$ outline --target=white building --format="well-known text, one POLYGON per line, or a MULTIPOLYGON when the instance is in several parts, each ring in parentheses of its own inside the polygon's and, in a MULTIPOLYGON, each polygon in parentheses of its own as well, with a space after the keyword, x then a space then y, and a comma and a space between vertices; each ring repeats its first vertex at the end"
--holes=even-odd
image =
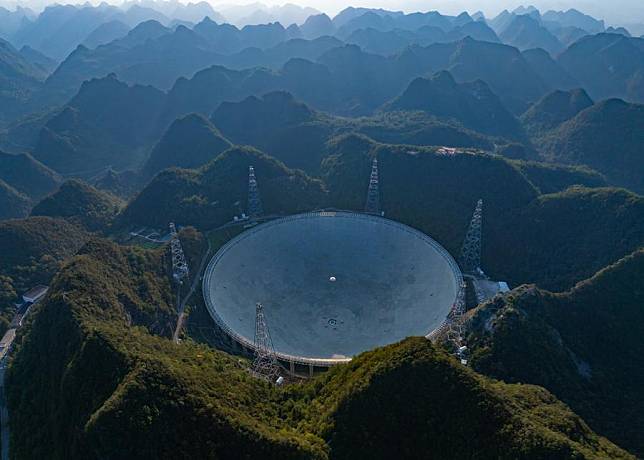
POLYGON ((48 291, 48 287, 43 285, 37 285, 31 289, 26 293, 22 297, 24 302, 31 303, 35 303, 42 299, 48 291))

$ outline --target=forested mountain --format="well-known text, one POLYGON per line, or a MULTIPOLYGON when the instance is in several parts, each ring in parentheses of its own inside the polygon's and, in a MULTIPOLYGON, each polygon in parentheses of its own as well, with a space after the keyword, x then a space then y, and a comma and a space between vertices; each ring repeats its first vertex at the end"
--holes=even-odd
POLYGON ((192 112, 208 113, 216 108, 222 101, 239 99, 254 94, 260 94, 273 90, 287 90, 314 108, 346 115, 362 115, 369 114, 402 92, 415 77, 448 69, 459 83, 480 79, 486 82, 495 93, 499 94, 504 104, 511 110, 527 107, 527 103, 538 99, 546 93, 548 88, 516 49, 504 45, 480 42, 467 38, 459 42, 431 45, 427 47, 414 46, 406 49, 402 54, 388 58, 364 52, 354 45, 335 48, 321 55, 316 63, 301 59, 292 59, 278 72, 256 69, 234 71, 217 66, 199 72, 190 80, 180 79, 169 92, 169 118, 192 112), (486 56, 484 61, 474 56, 486 56))
POLYGON ((26 217, 34 204, 40 199, 57 188, 61 180, 58 174, 37 161, 27 154, 12 155, 0 151, 0 219, 5 219, 26 217))
MULTIPOLYGON (((126 82, 154 86, 167 91, 179 77, 190 78, 198 71, 215 64, 241 70, 264 65, 279 70, 291 59, 300 58, 316 61, 326 52, 345 43, 359 45, 364 51, 381 55, 405 55, 409 46, 426 47, 438 44, 454 44, 468 38, 487 43, 500 41, 531 53, 525 57, 542 82, 537 83, 533 75, 519 75, 524 62, 514 62, 515 75, 505 75, 500 79, 524 84, 522 88, 501 87, 481 63, 486 61, 497 69, 509 72, 513 65, 495 60, 501 48, 481 47, 464 50, 466 56, 460 56, 462 44, 458 44, 450 63, 441 62, 447 50, 439 48, 425 68, 410 75, 404 71, 392 73, 391 68, 406 64, 399 60, 372 70, 383 76, 382 82, 401 91, 414 77, 423 76, 427 71, 450 70, 460 82, 479 78, 487 82, 515 113, 521 113, 527 106, 550 90, 584 86, 593 98, 620 97, 635 101, 643 100, 638 93, 639 59, 634 59, 628 68, 618 61, 628 46, 642 47, 635 42, 587 46, 580 43, 602 40, 597 33, 605 30, 604 24, 575 11, 545 13, 543 17, 534 9, 502 14, 492 20, 474 19, 466 13, 456 16, 446 16, 435 12, 406 14, 386 10, 348 9, 332 20, 324 15, 312 16, 309 24, 302 20, 301 26, 276 23, 257 23, 239 28, 226 22, 207 6, 197 5, 168 9, 153 2, 149 7, 133 5, 122 8, 60 5, 49 7, 11 40, 18 46, 28 45, 31 49, 62 62, 37 96, 31 92, 26 95, 31 111, 63 104, 77 92, 83 81, 113 73, 126 82), (569 45, 571 49, 562 54, 557 65, 549 55, 540 54, 531 48, 543 48, 555 57, 569 45), (471 52, 486 55, 486 60, 473 61, 471 52), (52 41, 43 39, 48 34, 56 36, 52 41), (598 68, 600 72, 587 72, 590 67, 598 68), (170 18, 180 21, 172 25, 170 18), (476 61, 476 68, 467 69, 476 61), (394 83, 391 78, 403 80, 394 83)), ((375 107, 362 107, 363 114, 375 107)), ((292 87, 271 88, 293 91, 292 87)), ((604 34, 625 39, 624 35, 604 34)), ((505 59, 516 60, 515 56, 507 55, 505 59)), ((51 62, 46 71, 45 76, 51 72, 51 62)), ((315 108, 331 110, 328 105, 315 108)))
POLYGON ((618 34, 610 34, 606 33, 585 37, 573 44, 558 57, 558 61, 572 76, 576 78, 594 99, 601 99, 621 97, 633 102, 644 103, 644 38, 631 38, 618 34))
POLYGON ((118 20, 113 20, 104 23, 95 28, 92 32, 87 35, 81 44, 90 49, 106 44, 118 39, 125 37, 131 29, 126 24, 118 20))
MULTIPOLYGON (((454 254, 460 249, 473 206, 480 197, 486 204, 485 244, 482 249, 482 267, 493 276, 517 284, 533 282, 545 288, 564 289, 644 245, 644 202, 641 196, 618 189, 576 187, 553 194, 540 195, 537 189, 539 179, 551 171, 537 168, 524 174, 510 161, 495 156, 467 153, 447 154, 406 146, 379 145, 364 138, 352 136, 337 140, 337 156, 332 156, 324 163, 328 170, 325 181, 334 207, 358 209, 363 205, 371 155, 377 155, 381 166, 382 207, 390 217, 410 224, 433 236, 454 254), (601 247, 602 251, 587 251, 587 247, 601 247)), ((568 172, 568 183, 559 183, 562 189, 579 182, 580 176, 568 172)), ((597 185, 596 178, 591 176, 584 179, 588 185, 597 185)))
POLYGON ((25 23, 28 23, 35 18, 37 14, 29 8, 25 8, 17 5, 15 9, 9 9, 3 6, 0 7, 0 38, 7 40, 11 38, 25 23))
POLYGON ((73 173, 78 176, 91 177, 109 166, 124 168, 140 165, 147 151, 159 134, 161 128, 156 124, 165 100, 165 94, 153 87, 131 86, 117 80, 114 74, 101 79, 95 79, 84 83, 78 94, 67 104, 63 110, 48 121, 40 132, 33 154, 40 161, 61 173, 73 173))
POLYGON ((472 344, 475 350, 473 356, 473 368, 505 381, 538 384, 550 390, 584 418, 597 431, 641 456, 644 449, 641 434, 644 424, 642 405, 642 386, 644 379, 641 366, 642 343, 640 338, 644 331, 644 312, 641 308, 644 298, 641 280, 644 275, 644 250, 638 250, 566 292, 556 294, 530 286, 519 288, 507 297, 490 302, 477 310, 473 319, 472 344))
POLYGON ((257 175, 265 177, 262 192, 265 212, 294 212, 318 208, 326 204, 326 191, 321 181, 312 178, 299 171, 286 168, 284 164, 254 149, 246 147, 232 147, 198 170, 168 169, 157 175, 135 199, 131 201, 120 217, 122 225, 140 224, 147 225, 165 226, 169 220, 198 226, 202 228, 213 228, 223 224, 234 216, 243 213, 240 203, 244 202, 247 191, 248 166, 254 166, 257 175))
POLYGON ((532 106, 522 115, 521 119, 527 131, 533 136, 537 137, 569 120, 585 109, 591 107, 594 103, 583 89, 576 89, 578 90, 564 91, 560 90, 550 93, 537 102, 532 106))
POLYGON ((10 406, 18 424, 35 428, 15 435, 12 449, 18 453, 45 455, 63 455, 69 458, 99 458, 115 454, 160 456, 179 448, 185 455, 230 458, 241 456, 324 459, 352 458, 356 439, 365 458, 389 458, 394 452, 402 458, 416 458, 417 449, 442 457, 446 455, 498 457, 505 454, 557 458, 631 458, 628 454, 592 432, 585 423, 542 388, 493 382, 463 367, 424 339, 412 339, 359 356, 351 365, 341 366, 301 387, 283 389, 265 384, 244 371, 236 359, 192 343, 178 347, 162 337, 174 313, 169 281, 163 281, 168 262, 164 262, 162 252, 122 248, 104 241, 92 241, 57 277, 10 374, 10 406), (45 419, 40 408, 46 400, 54 410, 56 420, 45 419), (93 404, 82 404, 77 395, 86 394, 93 404), (408 428, 403 430, 396 420, 407 420, 408 428), (66 334, 48 334, 50 326, 66 334), (50 355, 45 373, 41 360, 50 355), (119 448, 112 442, 115 437, 121 440, 119 448), (22 398, 25 388, 32 397, 22 398), (143 419, 133 414, 147 413, 143 419), (172 420, 184 420, 177 426, 172 420), (473 423, 462 423, 463 417, 473 423))
MULTIPOLYGON (((601 185, 603 181, 597 175, 580 170, 552 169, 548 166, 528 163, 519 167, 512 161, 471 151, 446 153, 440 149, 381 144, 355 134, 330 140, 329 157, 323 162, 322 175, 325 183, 303 181, 305 176, 283 170, 282 175, 294 174, 293 179, 273 179, 274 173, 269 173, 263 199, 268 212, 281 212, 285 209, 311 209, 327 206, 343 209, 362 209, 372 155, 377 155, 382 166, 382 206, 390 217, 412 225, 430 234, 449 250, 458 252, 474 203, 481 197, 487 204, 486 244, 483 249, 483 265, 492 275, 513 283, 534 282, 549 288, 566 288, 643 245, 644 208, 641 197, 619 189, 575 188, 560 192, 574 184, 601 185), (305 187, 289 205, 285 196, 293 187, 305 187), (601 251, 587 252, 588 245, 600 245, 601 251), (619 240, 610 239, 615 233, 623 236, 619 240), (539 192, 559 192, 545 195, 539 192)), ((167 170, 156 177, 126 208, 120 220, 120 225, 157 225, 174 220, 206 229, 217 227, 241 212, 239 202, 243 203, 245 190, 244 168, 255 162, 258 180, 262 182, 264 157, 252 150, 232 148, 200 170, 167 170), (236 164, 236 173, 221 179, 229 164, 236 164)))
POLYGON ((43 77, 47 76, 53 72, 59 63, 53 59, 34 49, 27 45, 24 45, 19 51, 20 55, 38 71, 43 77))
POLYGON ((471 83, 457 84, 449 72, 445 71, 436 74, 430 78, 419 78, 413 81, 401 96, 395 99, 386 106, 386 110, 418 110, 426 112, 440 118, 455 119, 466 127, 479 132, 511 139, 522 139, 524 135, 518 120, 504 107, 497 95, 492 92, 485 82, 478 80, 471 83))
POLYGON ((113 197, 77 180, 71 180, 62 184, 58 190, 38 203, 31 211, 31 216, 46 216, 60 218, 64 218, 68 221, 76 224, 89 231, 105 231, 120 210, 120 202, 113 197))
POLYGON ((353 32, 343 40, 349 44, 356 44, 366 51, 385 55, 398 54, 411 45, 418 45, 425 46, 435 43, 447 43, 460 40, 467 36, 480 41, 499 42, 499 39, 492 29, 483 22, 469 22, 461 26, 455 27, 448 31, 435 26, 426 25, 414 31, 403 29, 396 29, 383 31, 371 27, 358 29, 353 32))
POLYGON ((0 179, 0 219, 9 219, 27 216, 32 203, 30 199, 25 195, 9 185, 4 180, 0 179))
POLYGON ((504 27, 499 30, 499 37, 505 43, 515 46, 521 50, 536 48, 541 48, 552 54, 557 54, 562 51, 564 47, 561 42, 535 19, 529 15, 517 15, 504 27))
POLYGON ((37 161, 29 155, 25 154, 13 155, 0 152, 0 178, 15 189, 35 200, 38 200, 55 190, 61 181, 60 176, 53 171, 37 161))
MULTIPOLYGON (((643 457, 642 286, 644 252, 644 39, 631 37, 637 26, 621 28, 575 10, 542 12, 529 5, 488 18, 482 13, 447 14, 350 7, 333 16, 300 6, 232 5, 153 0, 129 0, 119 5, 52 5, 41 11, 0 9, 0 337, 25 310, 15 310, 22 294, 39 283, 51 286, 48 295, 31 309, 1 365, 11 424, 0 428, 0 443, 10 430, 10 457, 18 459, 197 458, 388 459, 610 459, 643 457), (202 291, 203 268, 227 240, 268 220, 317 210, 330 217, 338 210, 364 212, 374 159, 378 159, 378 209, 388 219, 424 232, 463 265, 461 250, 477 201, 482 200, 480 280, 485 287, 504 280, 513 290, 484 301, 469 273, 464 294, 467 313, 452 310, 431 340, 412 338, 364 353, 317 376, 300 362, 274 385, 249 372, 249 349, 241 350, 213 320, 202 291), (172 256, 168 223, 174 222, 189 265, 189 277, 175 284, 172 256), (255 199, 252 165, 263 212, 249 212, 255 199)), ((338 273, 321 276, 343 289, 338 273)))
POLYGON ((611 183, 629 188, 639 193, 644 193, 644 178, 642 174, 644 167, 644 157, 642 149, 644 142, 644 105, 627 103, 621 100, 612 99, 603 101, 585 109, 550 132, 543 140, 542 150, 545 157, 554 162, 586 165, 606 175, 611 183))
POLYGON ((196 114, 191 114, 177 120, 170 126, 161 139, 151 152, 143 168, 143 173, 147 176, 151 176, 169 167, 196 168, 205 164, 214 159, 218 154, 231 147, 231 143, 205 118, 196 114))
MULTIPOLYGON (((133 27, 140 22, 147 20, 159 20, 163 22, 169 22, 168 18, 152 9, 133 7, 125 10, 104 3, 98 6, 86 5, 51 5, 44 9, 41 13, 29 20, 22 21, 19 27, 6 35, 7 39, 19 47, 26 45, 56 60, 63 60, 78 46, 94 33, 100 27, 111 22, 119 22, 133 27)), ((0 20, 0 27, 4 26, 0 20)))
POLYGON ((560 90, 567 90, 580 87, 579 82, 574 78, 558 63, 554 60, 548 52, 540 48, 535 48, 523 51, 522 55, 526 61, 548 87, 560 90))
POLYGON ((48 283, 61 266, 63 261, 74 254, 87 240, 88 235, 78 227, 61 219, 54 219, 47 217, 34 217, 30 218, 0 221, 0 250, 4 256, 0 260, 0 333, 4 334, 14 314, 13 303, 19 301, 20 295, 38 284, 48 283))
POLYGON ((373 116, 353 119, 332 116, 316 111, 284 92, 271 92, 260 98, 251 96, 238 103, 222 103, 212 114, 211 120, 234 143, 251 145, 283 161, 287 166, 301 169, 314 174, 319 173, 322 161, 330 154, 330 141, 336 136, 350 132, 361 133, 381 142, 416 145, 435 145, 453 147, 478 148, 491 151, 509 143, 505 139, 488 137, 466 128, 457 120, 419 111, 389 110, 373 116))
POLYGON ((38 90, 41 85, 41 79, 44 78, 44 74, 41 70, 30 63, 7 41, 0 39, 0 124, 3 124, 25 113, 25 109, 24 104, 29 101, 33 93, 38 90))

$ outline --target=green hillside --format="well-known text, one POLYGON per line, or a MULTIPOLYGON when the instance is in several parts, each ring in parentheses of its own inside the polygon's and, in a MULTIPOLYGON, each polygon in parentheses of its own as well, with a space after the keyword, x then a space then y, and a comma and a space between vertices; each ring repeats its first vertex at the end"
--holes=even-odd
POLYGON ((3 124, 25 114, 29 100, 37 91, 41 85, 41 80, 44 76, 37 68, 33 66, 8 42, 0 38, 0 124, 3 124))
POLYGON ((558 126, 562 123, 572 118, 585 109, 592 106, 593 102, 583 89, 575 89, 577 90, 565 91, 558 90, 548 94, 534 104, 521 116, 521 120, 524 126, 530 135, 537 137, 558 126))
POLYGON ((525 385, 511 385, 486 379, 457 363, 443 351, 435 348, 424 338, 411 338, 399 343, 365 353, 346 365, 338 366, 311 384, 318 391, 308 409, 331 449, 330 459, 387 459, 396 458, 467 459, 471 458, 494 459, 537 458, 559 459, 576 458, 618 458, 625 456, 604 440, 595 436, 582 421, 542 388, 525 385))
POLYGON ((208 120, 197 114, 191 114, 174 121, 151 152, 147 161, 143 168, 143 172, 146 176, 150 177, 162 170, 170 167, 191 168, 196 168, 205 164, 216 157, 220 153, 230 147, 231 143, 221 135, 219 131, 208 120))
POLYGON ((24 428, 12 432, 12 454, 20 458, 85 459, 121 457, 236 459, 240 458, 345 459, 417 458, 420 450, 425 458, 532 458, 632 458, 626 453, 591 431, 585 423, 547 392, 537 387, 504 384, 479 376, 421 338, 411 339, 365 354, 306 384, 277 388, 254 378, 245 370, 246 362, 186 341, 181 347, 163 337, 173 319, 167 257, 164 250, 146 251, 94 240, 56 277, 51 292, 21 342, 8 377, 8 396, 13 423, 24 428))
POLYGON ((183 225, 193 225, 204 230, 216 227, 232 220, 234 215, 240 216, 246 209, 249 166, 254 166, 260 189, 265 213, 291 213, 314 209, 326 203, 326 191, 321 181, 311 178, 300 171, 288 169, 284 164, 250 147, 232 147, 198 170, 169 169, 160 173, 126 207, 119 220, 122 225, 148 225, 165 228, 171 220, 183 225))
POLYGON ((644 453, 644 444, 641 434, 644 429, 644 371, 640 364, 644 347, 641 338, 644 333, 644 285, 644 250, 640 249, 567 292, 556 294, 530 286, 515 290, 510 295, 487 304, 480 308, 473 320, 473 329, 470 342, 474 346, 473 367, 486 374, 510 382, 520 382, 541 385, 553 392, 586 420, 592 428, 641 457, 644 453))
POLYGON ((548 288, 562 289, 590 276, 596 271, 628 254, 644 243, 644 198, 621 189, 576 187, 559 193, 540 195, 538 188, 544 191, 557 190, 578 183, 593 184, 598 178, 594 173, 567 168, 555 168, 537 163, 523 163, 473 151, 444 155, 434 148, 378 144, 364 137, 352 135, 336 139, 331 155, 325 162, 325 181, 329 190, 332 205, 339 208, 362 209, 366 195, 371 159, 375 156, 379 158, 380 172, 381 204, 387 216, 418 228, 435 238, 453 254, 458 254, 476 201, 481 197, 485 203, 482 256, 483 267, 491 276, 508 281, 514 285, 529 282, 548 288))
POLYGON ((638 193, 644 193, 644 178, 641 173, 644 168, 644 156, 641 149, 644 144, 644 105, 627 103, 621 100, 613 99, 600 102, 584 110, 552 131, 543 141, 542 149, 544 158, 553 162, 584 165, 603 173, 612 184, 629 188, 638 193))
POLYGON ((165 94, 159 90, 150 86, 129 86, 119 80, 112 74, 103 78, 86 81, 77 93, 62 110, 51 118, 40 132, 38 140, 33 151, 34 157, 51 168, 61 173, 87 177, 92 177, 102 170, 111 166, 117 169, 123 169, 140 166, 148 149, 159 136, 159 128, 156 123, 165 99, 165 94))
POLYGON ((429 78, 418 78, 411 82, 407 89, 399 96, 385 106, 385 110, 421 110, 440 118, 454 119, 461 123, 468 128, 488 135, 506 137, 512 139, 524 139, 525 135, 519 122, 503 105, 497 95, 493 93, 487 84, 481 80, 458 84, 450 73, 446 71, 442 71, 429 78))
POLYGON ((6 327, 14 312, 12 307, 13 303, 19 301, 19 296, 37 284, 47 284, 51 278, 60 268, 63 261, 74 254, 87 239, 87 235, 77 227, 61 219, 54 219, 47 217, 32 217, 27 219, 2 221, 0 225, 0 278, 0 334, 3 334, 6 327))
POLYGON ((214 124, 234 143, 253 146, 284 162, 289 167, 302 169, 313 174, 319 174, 322 161, 329 153, 328 142, 336 136, 352 132, 365 134, 378 141, 388 143, 477 148, 494 151, 496 143, 505 145, 507 141, 496 139, 464 127, 461 123, 451 118, 440 118, 433 114, 419 110, 396 110, 395 106, 386 111, 366 117, 354 118, 338 117, 315 111, 286 92, 271 92, 260 98, 252 96, 236 103, 223 103, 213 113, 211 118, 214 124))
POLYGON ((32 216, 41 216, 60 217, 77 224, 90 231, 105 230, 110 224, 120 210, 121 204, 118 199, 91 186, 79 180, 69 180, 61 185, 59 189, 53 194, 44 199, 34 207, 31 213, 32 216))
POLYGON ((4 219, 19 218, 27 216, 31 207, 32 203, 29 197, 21 193, 1 179, 0 180, 0 220, 4 219))
POLYGON ((572 287, 575 283, 591 276, 605 266, 615 262, 644 244, 644 198, 622 189, 573 187, 562 192, 542 195, 527 206, 510 214, 501 223, 502 227, 497 233, 487 225, 488 249, 494 256, 495 275, 510 280, 516 285, 523 283, 534 283, 546 289, 561 290, 572 287))
POLYGON ((605 178, 600 174, 586 167, 554 164, 530 161, 517 161, 513 163, 541 193, 546 194, 563 191, 568 188, 575 185, 582 185, 588 187, 603 187, 607 185, 605 178))
POLYGON ((453 254, 458 254, 476 201, 481 197, 485 203, 485 219, 483 233, 483 267, 491 276, 508 281, 513 285, 530 282, 552 289, 564 289, 589 276, 606 265, 614 262, 643 244, 644 210, 642 197, 620 189, 588 188, 606 185, 602 177, 587 169, 512 160, 470 149, 453 151, 432 147, 381 144, 363 136, 353 134, 333 138, 327 145, 328 156, 323 162, 321 180, 312 179, 250 148, 233 147, 199 170, 166 170, 159 174, 126 208, 118 220, 120 226, 144 225, 164 229, 170 220, 208 230, 223 224, 245 211, 247 195, 247 167, 254 164, 266 213, 286 214, 326 207, 363 210, 372 159, 377 156, 380 162, 381 204, 387 216, 422 230, 442 244, 453 254))
POLYGON ((34 200, 38 200, 52 192, 57 188, 60 183, 61 179, 56 173, 29 155, 25 154, 19 154, 15 155, 4 153, 0 151, 0 180, 2 180, 23 194, 34 200))

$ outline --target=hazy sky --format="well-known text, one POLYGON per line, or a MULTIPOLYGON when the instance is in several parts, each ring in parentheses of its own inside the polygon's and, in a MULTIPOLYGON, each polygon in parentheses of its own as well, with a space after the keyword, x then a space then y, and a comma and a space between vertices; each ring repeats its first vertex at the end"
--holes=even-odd
MULTIPOLYGON (((418 11, 437 10, 447 13, 456 13, 466 10, 472 12, 481 10, 490 15, 496 14, 504 9, 512 10, 518 6, 531 4, 544 11, 548 9, 564 10, 575 8, 594 15, 605 17, 619 17, 623 20, 630 20, 636 18, 640 21, 644 21, 644 0, 528 0, 524 1, 516 0, 349 0, 293 0, 288 3, 308 5, 327 12, 335 13, 349 5, 358 6, 380 7, 390 9, 409 11, 418 11)), ((241 0, 237 2, 226 0, 210 0, 211 4, 248 3, 241 0)), ((262 3, 271 4, 282 4, 286 2, 275 0, 266 0, 262 3)))
MULTIPOLYGON (((505 8, 511 10, 520 5, 528 5, 532 4, 543 11, 550 9, 561 10, 575 8, 613 24, 623 24, 644 23, 644 0, 489 0, 256 0, 262 3, 270 5, 280 5, 286 3, 292 3, 304 6, 311 6, 332 15, 349 5, 356 6, 374 7, 407 11, 420 11, 437 10, 446 14, 455 14, 463 11, 474 12, 481 10, 488 16, 493 16, 505 8)), ((43 3, 82 3, 86 0, 0 0, 0 3, 37 4, 39 8, 43 3)), ((206 0, 216 9, 225 5, 253 3, 253 0, 206 0)), ((114 4, 122 3, 122 0, 106 0, 114 4)), ((201 0, 181 0, 183 3, 196 2, 201 0)), ((98 3, 104 0, 91 0, 91 3, 98 3)))

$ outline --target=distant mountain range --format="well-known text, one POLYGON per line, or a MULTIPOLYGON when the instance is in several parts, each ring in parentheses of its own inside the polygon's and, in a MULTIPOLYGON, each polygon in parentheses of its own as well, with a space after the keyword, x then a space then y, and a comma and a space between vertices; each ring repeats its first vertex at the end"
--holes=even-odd
POLYGON ((133 0, 119 6, 55 5, 38 14, 26 9, 0 10, 0 274, 0 336, 8 330, 21 294, 38 283, 51 286, 47 297, 32 310, 7 363, 4 392, 11 417, 11 458, 282 458, 310 460, 456 458, 632 459, 644 456, 644 368, 641 364, 644 328, 644 40, 575 10, 542 12, 526 6, 486 19, 483 14, 406 13, 381 9, 347 8, 334 17, 294 5, 214 7, 204 2, 133 0), (174 221, 190 267, 190 284, 198 290, 200 262, 253 222, 234 218, 248 211, 248 170, 253 165, 265 214, 271 218, 322 209, 363 210, 374 158, 378 160, 380 205, 386 217, 425 232, 456 257, 460 252, 475 204, 483 199, 481 267, 491 279, 505 281, 513 289, 478 305, 469 287, 458 360, 454 344, 411 338, 364 353, 308 381, 271 385, 249 373, 247 356, 237 355, 213 327, 201 295, 192 295, 180 319, 169 246, 139 236, 144 232, 163 234, 174 221))
POLYGON ((36 160, 28 154, 22 154, 16 155, 0 152, 0 193, 2 204, 0 208, 0 219, 4 219, 27 216, 32 206, 45 196, 55 190, 62 180, 59 175, 36 160))
MULTIPOLYGON (((505 11, 489 21, 481 15, 446 16, 436 12, 406 14, 383 10, 348 8, 333 18, 314 12, 290 24, 275 22, 239 27, 227 23, 205 3, 183 5, 177 2, 158 3, 151 1, 112 6, 51 6, 38 15, 25 9, 1 10, 0 33, 10 40, 0 44, 0 77, 8 89, 1 92, 0 125, 6 125, 20 117, 60 107, 75 95, 84 81, 114 73, 119 79, 132 84, 151 85, 165 91, 171 90, 180 78, 189 78, 215 64, 235 71, 267 67, 279 72, 305 68, 300 59, 328 67, 311 69, 306 78, 335 87, 318 102, 288 84, 275 82, 281 78, 263 77, 260 69, 254 74, 273 83, 257 81, 257 89, 239 97, 277 89, 288 90, 318 109, 346 115, 367 115, 401 92, 413 78, 448 69, 459 82, 483 79, 511 111, 518 115, 551 90, 583 87, 594 100, 617 96, 632 102, 644 102, 642 83, 642 39, 630 37, 626 30, 611 27, 577 11, 541 13, 533 8, 505 11), (346 58, 355 76, 348 86, 344 80, 351 79, 344 62, 346 58), (626 53, 634 57, 626 61, 622 58, 626 53), (324 75, 327 70, 333 74, 330 80, 324 75), (510 46, 522 52, 519 58, 510 46)), ((286 7, 278 10, 295 19, 303 9, 286 7)), ((303 76, 296 78, 298 85, 304 85, 303 76)))
POLYGON ((152 87, 135 86, 131 87, 119 81, 113 76, 85 82, 78 94, 59 112, 45 123, 39 134, 33 152, 35 158, 61 173, 74 174, 82 176, 93 175, 110 166, 121 169, 142 163, 146 153, 145 149, 156 139, 160 132, 156 122, 165 102, 165 94, 152 87))

